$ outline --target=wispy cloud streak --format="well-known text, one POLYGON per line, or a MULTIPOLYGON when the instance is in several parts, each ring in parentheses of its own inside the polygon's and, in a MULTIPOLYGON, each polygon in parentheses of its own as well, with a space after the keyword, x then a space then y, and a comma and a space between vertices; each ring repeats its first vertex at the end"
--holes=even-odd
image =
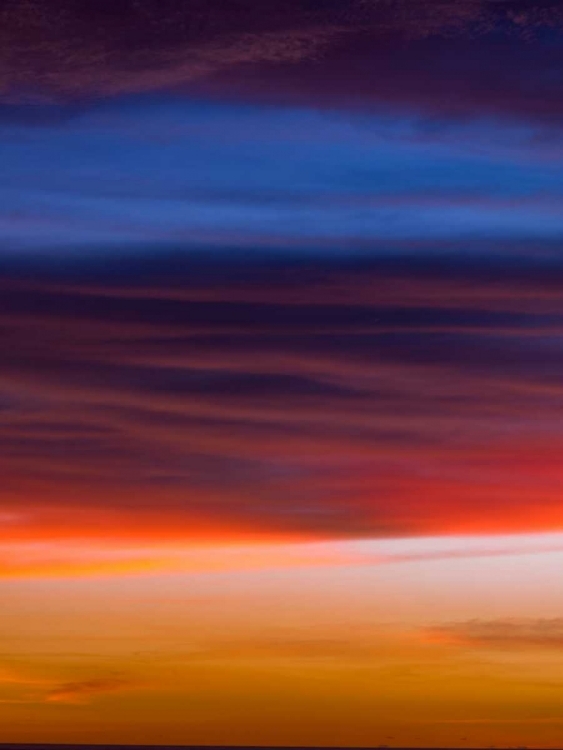
POLYGON ((473 281, 465 289, 465 300, 452 305, 464 266, 436 267, 431 259, 423 272, 390 267, 388 261, 361 261, 358 268, 335 261, 317 259, 308 263, 306 288, 296 261, 227 266, 209 278, 210 266, 187 265, 185 283, 178 271, 148 284, 138 265, 129 265, 127 288, 117 265, 104 267, 105 284, 28 274, 3 279, 1 464, 3 476, 2 511, 11 538, 100 534, 144 538, 244 537, 266 535, 311 538, 547 530, 560 528, 561 469, 558 457, 562 439, 559 410, 562 357, 558 340, 563 320, 558 294, 558 270, 530 264, 495 279, 491 262, 473 266, 473 281), (411 290, 411 307, 399 304, 405 287, 411 290))

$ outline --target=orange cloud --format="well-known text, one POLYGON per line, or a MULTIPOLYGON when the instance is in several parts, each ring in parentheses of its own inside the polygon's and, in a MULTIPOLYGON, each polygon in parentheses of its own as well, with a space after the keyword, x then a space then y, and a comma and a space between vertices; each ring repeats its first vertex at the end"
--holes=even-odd
POLYGON ((489 649, 517 649, 540 648, 554 650, 563 650, 563 618, 551 619, 495 620, 490 621, 474 620, 437 626, 429 628, 424 631, 425 638, 432 642, 489 649))
POLYGON ((94 697, 106 694, 138 687, 137 683, 119 678, 97 678, 95 679, 64 683, 59 685, 49 692, 44 700, 49 703, 54 703, 75 704, 79 705, 87 703, 94 697))

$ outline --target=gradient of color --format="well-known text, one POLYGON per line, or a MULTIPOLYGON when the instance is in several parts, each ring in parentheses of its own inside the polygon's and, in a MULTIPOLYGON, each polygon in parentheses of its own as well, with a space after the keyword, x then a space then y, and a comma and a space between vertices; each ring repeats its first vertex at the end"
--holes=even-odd
POLYGON ((562 747, 563 735, 563 6, 554 0, 237 0, 4 0, 0 10, 0 742, 44 742, 357 746, 562 747))

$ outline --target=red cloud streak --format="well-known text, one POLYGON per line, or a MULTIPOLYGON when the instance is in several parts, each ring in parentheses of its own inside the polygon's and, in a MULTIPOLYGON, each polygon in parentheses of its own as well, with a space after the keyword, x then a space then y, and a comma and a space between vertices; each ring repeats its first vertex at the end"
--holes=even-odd
POLYGON ((259 286, 243 279, 231 284, 177 279, 152 285, 84 286, 80 282, 4 281, 1 321, 0 413, 0 515, 7 540, 67 538, 168 539, 331 538, 534 531, 563 529, 560 408, 562 355, 556 343, 563 321, 558 275, 552 272, 548 283, 531 270, 495 279, 489 273, 462 286, 454 272, 402 273, 367 268, 359 273, 309 267, 309 296, 293 274, 265 271, 259 286), (398 305, 408 287, 410 304, 398 305))

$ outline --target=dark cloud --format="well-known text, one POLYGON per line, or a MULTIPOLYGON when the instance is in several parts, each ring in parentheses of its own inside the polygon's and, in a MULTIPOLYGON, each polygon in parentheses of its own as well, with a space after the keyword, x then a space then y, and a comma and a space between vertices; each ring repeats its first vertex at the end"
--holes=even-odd
POLYGON ((477 648, 498 649, 518 649, 539 648, 563 650, 563 618, 554 618, 552 619, 506 620, 494 620, 490 621, 478 620, 456 623, 433 627, 425 631, 425 635, 432 640, 477 648))
POLYGON ((45 698, 46 702, 55 703, 82 704, 88 702, 91 698, 113 692, 130 689, 138 685, 126 679, 109 677, 111 678, 96 678, 88 680, 64 683, 51 690, 45 698))
POLYGON ((382 40, 371 31, 360 31, 326 51, 320 63, 306 60, 294 65, 295 71, 277 67, 253 66, 243 77, 233 68, 223 69, 204 81, 194 81, 194 91, 219 95, 227 90, 233 97, 257 97, 264 100, 294 102, 304 105, 388 109, 406 112, 418 111, 435 120, 495 117, 552 123, 561 115, 559 50, 562 42, 559 28, 524 41, 519 35, 504 34, 493 22, 485 34, 428 35, 424 32, 417 38, 401 41, 392 35, 382 40))
POLYGON ((234 532, 327 536, 397 535, 458 530, 522 530, 558 528, 561 485, 559 466, 563 311, 561 304, 562 275, 555 262, 486 259, 467 268, 465 260, 346 260, 313 259, 262 261, 190 261, 186 255, 182 272, 161 262, 159 277, 151 277, 145 263, 105 263, 105 270, 36 269, 29 264, 5 272, 1 284, 0 448, 4 511, 24 515, 8 533, 92 533, 185 536, 201 524, 234 532))
POLYGON ((548 0, 430 0, 424 3, 411 0, 352 0, 348 2, 296 0, 260 4, 249 0, 233 3, 169 0, 122 0, 118 2, 63 0, 5 0, 0 11, 0 90, 5 102, 68 100, 147 91, 170 90, 295 99, 306 103, 383 104, 396 103, 452 113, 541 115, 561 113, 559 49, 563 14, 559 3, 548 0))

